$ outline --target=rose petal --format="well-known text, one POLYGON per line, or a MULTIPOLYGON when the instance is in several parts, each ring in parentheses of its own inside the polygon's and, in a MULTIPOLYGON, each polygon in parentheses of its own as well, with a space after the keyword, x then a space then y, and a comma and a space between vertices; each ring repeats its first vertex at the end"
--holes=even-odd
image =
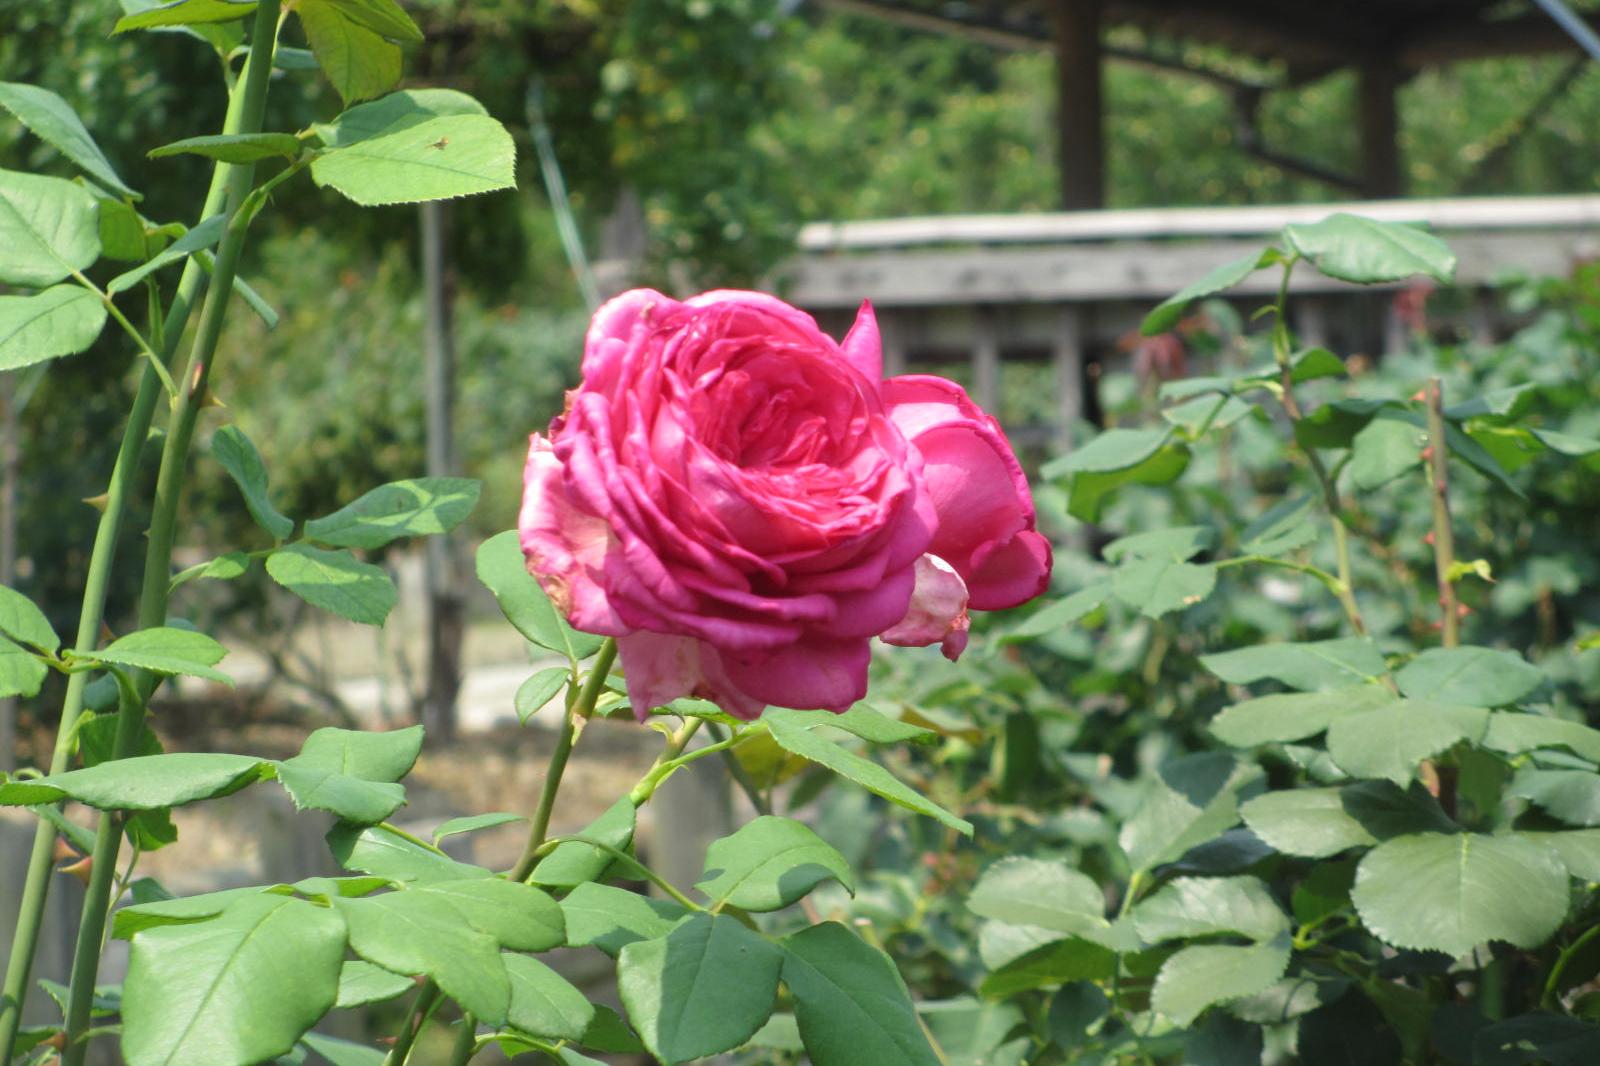
POLYGON ((916 583, 907 612, 900 621, 880 634, 881 640, 893 645, 915 647, 941 643, 944 654, 953 661, 965 646, 969 620, 967 612, 968 590, 960 575, 944 559, 926 553, 917 562, 915 569, 916 583))
POLYGON ((609 601, 600 583, 612 539, 607 523, 582 509, 566 488, 562 466, 554 454, 550 442, 538 434, 532 434, 525 468, 523 501, 519 517, 519 540, 530 570, 557 607, 575 627, 589 632, 618 635, 627 629, 609 601))
POLYGON ((703 682, 699 641, 692 638, 641 631, 617 637, 618 652, 626 682, 629 701, 639 722, 647 719, 652 709, 694 692, 703 682))
POLYGON ((795 645, 756 657, 738 658, 725 654, 719 656, 728 680, 746 697, 768 704, 803 709, 823 709, 842 713, 866 694, 870 647, 867 639, 836 641, 818 639, 795 645))
POLYGON ((1051 548, 1047 539, 1035 531, 1024 530, 986 557, 969 577, 970 607, 979 610, 999 610, 1019 605, 1044 592, 1049 584, 1053 560, 1051 548))
POLYGON ((864 300, 852 327, 839 346, 848 361, 870 380, 877 381, 883 377, 883 363, 881 337, 874 310, 870 302, 864 300))

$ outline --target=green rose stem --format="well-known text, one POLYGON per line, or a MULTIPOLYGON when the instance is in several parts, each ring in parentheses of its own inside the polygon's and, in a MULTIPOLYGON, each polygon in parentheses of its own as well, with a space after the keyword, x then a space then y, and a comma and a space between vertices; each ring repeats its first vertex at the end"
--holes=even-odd
MULTIPOLYGON (((164 390, 159 374, 148 364, 137 391, 106 492, 106 501, 93 542, 74 649, 85 654, 98 646, 110 576, 115 562, 117 534, 122 523, 141 451, 147 439, 157 401, 164 390)), ((48 892, 57 832, 51 823, 41 819, 36 831, 0 1000, 0 1062, 11 1061, 48 892)), ((153 316, 160 340, 153 341, 164 359, 170 362, 195 304, 207 285, 207 272, 192 257, 186 264, 165 320, 153 316)), ((69 678, 49 772, 58 773, 68 768, 78 720, 82 713, 87 674, 75 673, 69 678)), ((226 203, 230 175, 239 169, 229 164, 217 164, 199 218, 215 215, 226 203)), ((222 133, 245 132, 246 94, 235 90, 231 95, 222 133)))
MULTIPOLYGON (((1321 487, 1333 530, 1337 558, 1338 584, 1333 589, 1353 627, 1358 635, 1367 635, 1367 627, 1354 595, 1348 529, 1343 518, 1337 487, 1315 448, 1305 445, 1302 450, 1321 487)), ((1298 255, 1284 261, 1283 273, 1274 307, 1275 311, 1272 344, 1275 359, 1280 371, 1278 399, 1292 425, 1301 421, 1303 413, 1293 392, 1293 370, 1290 360, 1291 341, 1287 318, 1287 304, 1289 285, 1293 267, 1298 255)))
MULTIPOLYGON (((248 219, 238 211, 252 189, 254 164, 232 166, 225 180, 227 226, 213 266, 212 277, 166 435, 159 470, 143 578, 138 622, 141 629, 164 624, 170 589, 171 557, 187 456, 232 291, 248 219)), ((81 1066, 88 1047, 83 1035, 89 1025, 94 986, 108 912, 110 884, 115 874, 122 818, 107 811, 100 818, 71 977, 63 1066, 81 1066)), ((280 0, 263 0, 256 9, 251 50, 243 77, 238 132, 248 134, 261 130, 280 10, 280 0)), ((112 758, 124 759, 135 751, 145 720, 145 694, 154 686, 148 680, 136 691, 121 694, 112 758)))
MULTIPOLYGON (((601 645, 591 669, 577 697, 567 711, 548 765, 538 804, 534 815, 527 845, 508 878, 517 882, 526 881, 540 857, 540 847, 545 841, 555 801, 576 737, 576 719, 591 715, 616 658, 617 647, 614 639, 608 638, 601 645)), ((438 985, 430 978, 424 981, 384 1062, 384 1066, 404 1066, 417 1037, 440 998, 438 985)), ((463 1018, 451 1062, 466 1062, 474 1050, 475 1019, 468 1013, 463 1018)))

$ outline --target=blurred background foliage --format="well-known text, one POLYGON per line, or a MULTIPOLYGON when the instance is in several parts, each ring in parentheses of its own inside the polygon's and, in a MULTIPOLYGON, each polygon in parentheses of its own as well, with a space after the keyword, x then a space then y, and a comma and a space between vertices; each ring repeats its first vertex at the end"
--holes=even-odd
MULTIPOLYGON (((575 372, 585 315, 530 148, 525 98, 536 80, 590 255, 605 253, 603 234, 619 203, 637 197, 645 234, 638 280, 677 290, 759 283, 806 221, 942 212, 1051 210, 1055 199, 1051 58, 922 34, 788 0, 421 0, 411 5, 428 39, 407 57, 408 79, 468 90, 519 135, 521 192, 454 206, 452 248, 459 358, 459 451, 465 472, 490 486, 475 519, 483 532, 512 524, 523 435, 555 414, 575 372)), ((305 517, 333 509, 361 486, 422 470, 421 309, 415 212, 401 207, 362 212, 306 184, 282 195, 259 224, 245 272, 284 315, 273 332, 248 315, 232 315, 219 391, 263 449, 283 506, 305 517)), ((182 33, 109 36, 116 0, 62 6, 0 0, 0 68, 8 79, 41 83, 70 99, 155 218, 186 218, 205 179, 200 158, 145 159, 148 147, 219 127, 223 94, 211 51, 182 33)), ((1600 74, 1591 65, 1572 77, 1565 58, 1468 62, 1418 77, 1402 89, 1402 148, 1416 194, 1589 191, 1600 181, 1600 147, 1588 133, 1600 108, 1600 74), (1560 78, 1566 92, 1523 131, 1521 117, 1560 78)), ((78 500, 100 491, 134 379, 127 350, 110 332, 96 349, 59 365, 24 410, 20 585, 63 616, 73 611, 94 514, 78 500)), ((1186 77, 1113 62, 1108 68, 1110 198, 1112 207, 1327 200, 1340 194, 1239 152, 1225 91, 1186 77)), ((1352 83, 1338 77, 1266 97, 1260 118, 1265 139, 1334 168, 1353 165, 1352 83)), ((285 76, 273 95, 269 125, 293 130, 338 112, 338 100, 317 78, 285 76)), ((243 526, 242 507, 215 473, 196 491, 191 543, 227 544, 243 526)), ((0 167, 60 171, 52 152, 0 115, 0 167)), ((1183 58, 1249 78, 1277 73, 1253 62, 1202 49, 1183 58)), ((128 604, 135 568, 121 567, 111 617, 128 604)), ((1120 38, 1121 45, 1178 46, 1120 38)))

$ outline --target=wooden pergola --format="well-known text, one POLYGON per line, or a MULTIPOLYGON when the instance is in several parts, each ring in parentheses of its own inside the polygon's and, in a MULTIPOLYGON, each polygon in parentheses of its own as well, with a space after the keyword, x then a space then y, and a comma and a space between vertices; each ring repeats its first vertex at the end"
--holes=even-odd
MULTIPOLYGON (((1062 208, 1070 210, 1104 207, 1105 177, 1103 67, 1108 58, 1184 71, 1225 85, 1234 91, 1244 148, 1281 166, 1307 173, 1370 199, 1387 199, 1404 194, 1398 139, 1397 90, 1423 68, 1469 59, 1577 51, 1573 37, 1534 3, 1508 3, 1504 0, 1336 0, 1317 3, 1288 0, 819 0, 822 5, 930 31, 960 36, 1005 49, 1054 49, 1058 62, 1059 161, 1062 208), (1253 135, 1255 107, 1264 92, 1307 84, 1340 70, 1357 72, 1359 90, 1356 116, 1361 148, 1359 173, 1341 176, 1265 146, 1253 135), (1145 41, 1200 42, 1275 64, 1283 73, 1271 83, 1247 81, 1217 70, 1186 65, 1176 52, 1108 47, 1106 33, 1121 27, 1137 28, 1145 41)), ((1600 28, 1600 18, 1585 13, 1584 20, 1600 28)))

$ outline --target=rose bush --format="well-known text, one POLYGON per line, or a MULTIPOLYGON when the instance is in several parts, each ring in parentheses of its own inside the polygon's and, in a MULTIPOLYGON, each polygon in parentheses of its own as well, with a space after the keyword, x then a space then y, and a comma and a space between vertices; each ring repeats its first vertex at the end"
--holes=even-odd
POLYGON ((599 309, 586 338, 582 382, 546 435, 532 434, 519 529, 528 568, 576 628, 616 637, 632 704, 639 715, 682 695, 701 695, 741 718, 756 718, 765 705, 842 711, 865 694, 871 637, 913 647, 937 643, 954 659, 966 644, 967 609, 992 610, 1021 604, 1046 588, 1051 560, 1022 471, 999 425, 951 381, 926 375, 884 379, 876 319, 866 304, 842 344, 824 335, 809 316, 771 296, 753 292, 715 291, 681 302, 650 290, 633 290, 599 309))

